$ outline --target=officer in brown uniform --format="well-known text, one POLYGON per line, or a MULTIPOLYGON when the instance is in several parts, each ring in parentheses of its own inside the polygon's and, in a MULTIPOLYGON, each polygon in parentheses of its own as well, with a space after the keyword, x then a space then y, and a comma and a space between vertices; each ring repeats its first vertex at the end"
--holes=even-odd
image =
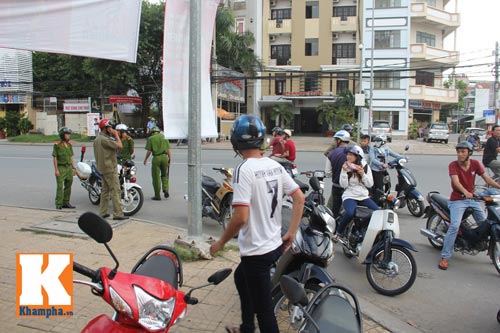
POLYGON ((70 204, 71 188, 74 176, 76 172, 73 159, 73 150, 70 141, 71 129, 62 126, 59 130, 60 141, 54 144, 52 153, 57 185, 55 204, 57 209, 66 208, 74 208, 76 207, 70 204))
POLYGON ((113 205, 113 220, 124 220, 129 218, 124 216, 121 204, 121 192, 118 178, 117 159, 116 153, 117 149, 122 149, 122 144, 118 132, 113 128, 115 124, 114 121, 104 117, 99 123, 100 135, 94 140, 94 153, 97 165, 97 169, 102 176, 102 184, 101 197, 99 209, 99 214, 104 218, 109 217, 108 208, 110 195, 113 205))

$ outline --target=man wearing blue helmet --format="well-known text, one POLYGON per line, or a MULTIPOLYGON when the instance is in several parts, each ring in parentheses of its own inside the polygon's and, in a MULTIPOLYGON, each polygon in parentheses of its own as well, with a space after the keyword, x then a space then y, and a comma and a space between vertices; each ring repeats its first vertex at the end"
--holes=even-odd
POLYGON ((265 135, 265 128, 259 118, 251 115, 243 115, 236 120, 231 131, 231 142, 235 151, 245 159, 235 169, 233 177, 233 214, 230 222, 221 238, 211 246, 210 251, 212 255, 223 249, 224 245, 239 232, 238 241, 241 257, 241 261, 234 274, 235 283, 240 297, 242 322, 240 326, 226 326, 226 332, 255 332, 254 318, 256 314, 260 331, 268 333, 279 332, 272 304, 270 267, 291 245, 295 238, 302 214, 304 202, 304 196, 297 185, 279 163, 267 157, 261 155, 261 149, 265 135), (287 233, 281 238, 281 226, 282 222, 281 213, 282 201, 285 194, 291 196, 293 200, 292 216, 287 233))

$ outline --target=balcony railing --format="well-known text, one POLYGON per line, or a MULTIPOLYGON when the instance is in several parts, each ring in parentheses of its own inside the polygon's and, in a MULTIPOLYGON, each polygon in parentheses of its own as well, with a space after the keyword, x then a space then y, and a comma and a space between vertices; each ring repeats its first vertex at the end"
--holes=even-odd
POLYGON ((416 43, 410 45, 410 50, 411 58, 434 63, 443 64, 451 66, 457 65, 459 62, 459 51, 450 51, 429 46, 423 43, 416 43))
POLYGON ((332 64, 335 65, 355 65, 356 63, 356 58, 340 58, 332 57, 332 64))
POLYGON ((458 103, 458 90, 456 89, 440 88, 421 85, 409 85, 409 98, 413 100, 420 100, 437 102, 442 103, 458 103))
POLYGON ((268 29, 268 33, 271 34, 286 33, 290 33, 292 32, 292 28, 291 19, 278 19, 274 20, 269 20, 268 29))
POLYGON ((426 3, 411 3, 410 8, 411 16, 415 18, 422 18, 426 20, 432 21, 441 25, 444 30, 451 31, 460 26, 460 14, 456 13, 451 13, 443 10, 428 6, 426 3))
POLYGON ((331 30, 332 32, 339 31, 356 31, 357 29, 357 17, 355 16, 349 16, 345 17, 332 17, 331 20, 331 30))

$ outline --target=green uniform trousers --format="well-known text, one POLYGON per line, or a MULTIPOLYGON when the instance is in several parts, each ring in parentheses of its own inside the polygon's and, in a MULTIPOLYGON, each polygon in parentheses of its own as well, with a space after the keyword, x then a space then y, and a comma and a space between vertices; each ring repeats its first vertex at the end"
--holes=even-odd
POLYGON ((165 191, 169 191, 169 185, 168 162, 168 155, 162 154, 163 155, 154 156, 152 160, 152 165, 151 170, 152 176, 152 180, 155 196, 156 197, 160 197, 161 190, 165 191))
POLYGON ((60 175, 56 177, 57 186, 55 203, 56 207, 61 207, 66 204, 70 202, 71 191, 71 187, 73 182, 73 170, 71 165, 65 166, 67 165, 58 165, 58 168, 60 175))
POLYGON ((118 175, 117 173, 109 173, 105 174, 102 174, 102 187, 100 200, 99 213, 102 216, 108 213, 109 198, 111 197, 111 199, 113 206, 113 216, 118 217, 123 216, 123 212, 121 204, 121 194, 119 182, 118 175))

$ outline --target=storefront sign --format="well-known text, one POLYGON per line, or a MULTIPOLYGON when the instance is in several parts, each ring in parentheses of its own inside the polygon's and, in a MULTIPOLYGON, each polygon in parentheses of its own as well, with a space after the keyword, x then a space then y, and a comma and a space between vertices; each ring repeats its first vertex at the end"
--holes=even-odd
POLYGON ((126 96, 110 96, 109 99, 109 103, 112 104, 142 104, 142 97, 126 96))
POLYGON ((25 104, 26 102, 26 95, 24 94, 0 94, 0 104, 25 104))
POLYGON ((485 123, 489 125, 490 124, 494 124, 495 122, 495 114, 496 114, 495 110, 483 110, 483 117, 485 117, 485 123))
POLYGON ((422 101, 410 100, 409 103, 409 107, 414 109, 433 110, 440 110, 441 108, 441 104, 439 103, 435 103, 426 101, 422 101))
POLYGON ((67 99, 63 104, 63 111, 66 112, 89 112, 91 111, 90 98, 88 99, 67 99))
POLYGON ((322 94, 321 90, 314 90, 316 91, 311 91, 293 92, 284 92, 284 95, 287 96, 321 96, 322 94))

